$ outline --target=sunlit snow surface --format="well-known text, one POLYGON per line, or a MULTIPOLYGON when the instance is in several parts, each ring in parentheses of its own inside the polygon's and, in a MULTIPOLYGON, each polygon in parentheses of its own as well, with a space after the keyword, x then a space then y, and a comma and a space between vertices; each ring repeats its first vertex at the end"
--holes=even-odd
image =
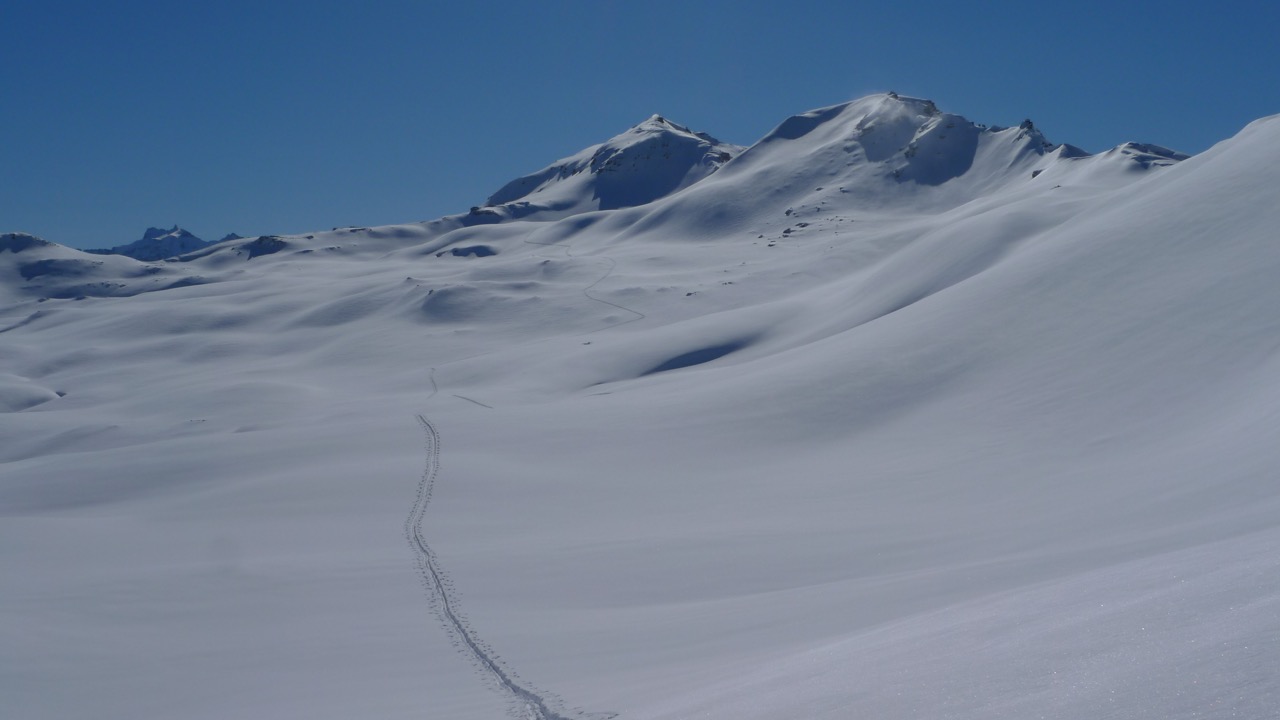
POLYGON ((745 151, 655 119, 536 175, 547 205, 530 195, 428 223, 229 241, 167 263, 86 254, 17 234, 0 238, 0 713, 14 718, 603 718, 1176 718, 1275 717, 1280 699, 1280 225, 1280 119, 1268 117, 1194 159, 1136 144, 1091 157, 1047 142, 1034 127, 982 128, 914 99, 877 96, 795 117, 745 151), (627 193, 589 174, 599 154, 633 161, 627 193))

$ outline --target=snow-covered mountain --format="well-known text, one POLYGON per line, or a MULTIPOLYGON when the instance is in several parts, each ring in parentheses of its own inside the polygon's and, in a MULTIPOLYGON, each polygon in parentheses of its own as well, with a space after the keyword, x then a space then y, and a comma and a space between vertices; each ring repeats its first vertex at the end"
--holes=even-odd
MULTIPOLYGON (((96 254, 111 254, 122 255, 143 261, 157 261, 195 251, 212 244, 199 238, 190 232, 175 225, 173 228, 167 229, 151 227, 146 230, 142 238, 134 242, 106 249, 92 249, 85 252, 96 254)), ((231 235, 223 240, 238 236, 231 235)))
POLYGON ((980 126, 922 100, 883 94, 794 116, 744 150, 657 118, 506 186, 472 211, 423 223, 229 240, 162 264, 81 253, 23 234, 0 235, 0 570, 7 582, 0 610, 0 692, 16 717, 601 718, 920 718, 1269 717, 1280 704, 1280 509, 1277 366, 1280 116, 1261 119, 1198 157, 1135 143, 1094 155, 1048 141, 1030 121, 1011 128, 980 126))
POLYGON ((552 219, 595 210, 607 210, 642 205, 679 191, 709 176, 742 151, 741 147, 720 142, 708 134, 694 132, 656 114, 644 122, 605 142, 558 161, 534 173, 513 180, 488 198, 483 211, 504 218, 552 219))

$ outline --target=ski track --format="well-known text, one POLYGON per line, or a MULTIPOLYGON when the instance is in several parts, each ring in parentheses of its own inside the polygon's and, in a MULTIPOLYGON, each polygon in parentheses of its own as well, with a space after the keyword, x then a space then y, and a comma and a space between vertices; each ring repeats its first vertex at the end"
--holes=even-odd
MULTIPOLYGON (((434 610, 444 624, 454 643, 511 702, 525 720, 574 720, 553 709, 545 696, 519 681, 515 673, 504 667, 495 654, 471 629, 461 613, 446 576, 424 535, 422 525, 439 471, 441 443, 439 433, 432 422, 419 413, 416 418, 424 433, 427 459, 415 500, 405 524, 406 537, 415 554, 415 561, 434 610)), ((438 393, 433 367, 430 377, 432 390, 428 400, 438 393)))
MULTIPOLYGON (((427 459, 415 500, 405 524, 406 538, 415 554, 415 560, 432 608, 441 620, 455 644, 481 671, 500 693, 508 697, 513 707, 525 720, 574 720, 583 715, 575 713, 573 717, 561 714, 550 706, 548 696, 519 681, 518 676, 502 664, 495 654, 469 627, 459 608, 450 584, 422 530, 422 524, 438 475, 441 446, 440 435, 434 424, 422 413, 415 416, 424 433, 427 459)), ((585 298, 630 313, 635 317, 586 333, 592 333, 645 319, 646 314, 592 295, 591 290, 613 274, 617 264, 611 257, 600 256, 608 265, 606 272, 581 290, 585 298)), ((429 403, 439 392, 434 366, 429 373, 431 391, 424 403, 429 403)), ((527 244, 563 247, 566 257, 573 258, 569 245, 564 243, 542 243, 525 239, 527 244)), ((601 720, 617 717, 615 713, 593 713, 586 716, 601 720)), ((493 407, 468 397, 453 394, 458 398, 486 408, 493 407)))
POLYGON ((484 403, 469 397, 464 396, 457 394, 453 394, 453 396, 458 398, 472 403, 476 405, 490 409, 494 409, 493 406, 484 403))
MULTIPOLYGON (((604 304, 631 314, 635 317, 591 331, 585 334, 597 332, 641 320, 647 317, 644 313, 595 296, 591 292, 596 286, 612 275, 616 267, 616 261, 607 256, 599 256, 599 259, 603 260, 610 265, 602 276, 581 290, 582 294, 590 300, 604 304)), ((581 256, 574 256, 571 252, 571 246, 566 243, 552 243, 540 242, 526 239, 522 242, 533 245, 562 247, 567 258, 579 259, 581 256)))

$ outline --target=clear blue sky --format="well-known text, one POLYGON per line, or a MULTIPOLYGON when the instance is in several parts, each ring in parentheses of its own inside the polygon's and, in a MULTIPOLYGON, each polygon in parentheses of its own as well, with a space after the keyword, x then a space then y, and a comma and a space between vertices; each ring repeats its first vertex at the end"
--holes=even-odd
POLYGON ((926 97, 977 122, 1008 125, 1030 116, 1050 139, 1096 151, 1133 139, 1197 153, 1263 115, 1280 113, 1280 2, 1250 2, 853 2, 665 2, 331 2, 76 2, 9 0, 0 5, 0 231, 21 230, 76 247, 108 246, 133 241, 147 226, 179 224, 210 240, 232 231, 249 235, 423 220, 468 208, 511 179, 624 130, 656 112, 729 141, 748 145, 791 114, 886 89, 926 97))

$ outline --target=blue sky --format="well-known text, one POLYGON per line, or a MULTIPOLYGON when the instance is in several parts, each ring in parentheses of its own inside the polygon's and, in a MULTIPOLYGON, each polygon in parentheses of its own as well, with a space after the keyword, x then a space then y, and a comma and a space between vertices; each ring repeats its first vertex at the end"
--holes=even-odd
POLYGON ((624 130, 655 112, 727 141, 749 144, 790 115, 885 89, 928 98, 979 123, 1009 125, 1030 117, 1054 142, 1070 142, 1093 152, 1133 139, 1198 153, 1260 116, 1280 113, 1280 3, 1272 2, 776 2, 425 2, 75 2, 8 0, 0 11, 0 231, 23 230, 69 246, 96 247, 132 242, 148 225, 181 225, 210 240, 232 231, 250 235, 424 220, 477 204, 506 181, 624 130))

